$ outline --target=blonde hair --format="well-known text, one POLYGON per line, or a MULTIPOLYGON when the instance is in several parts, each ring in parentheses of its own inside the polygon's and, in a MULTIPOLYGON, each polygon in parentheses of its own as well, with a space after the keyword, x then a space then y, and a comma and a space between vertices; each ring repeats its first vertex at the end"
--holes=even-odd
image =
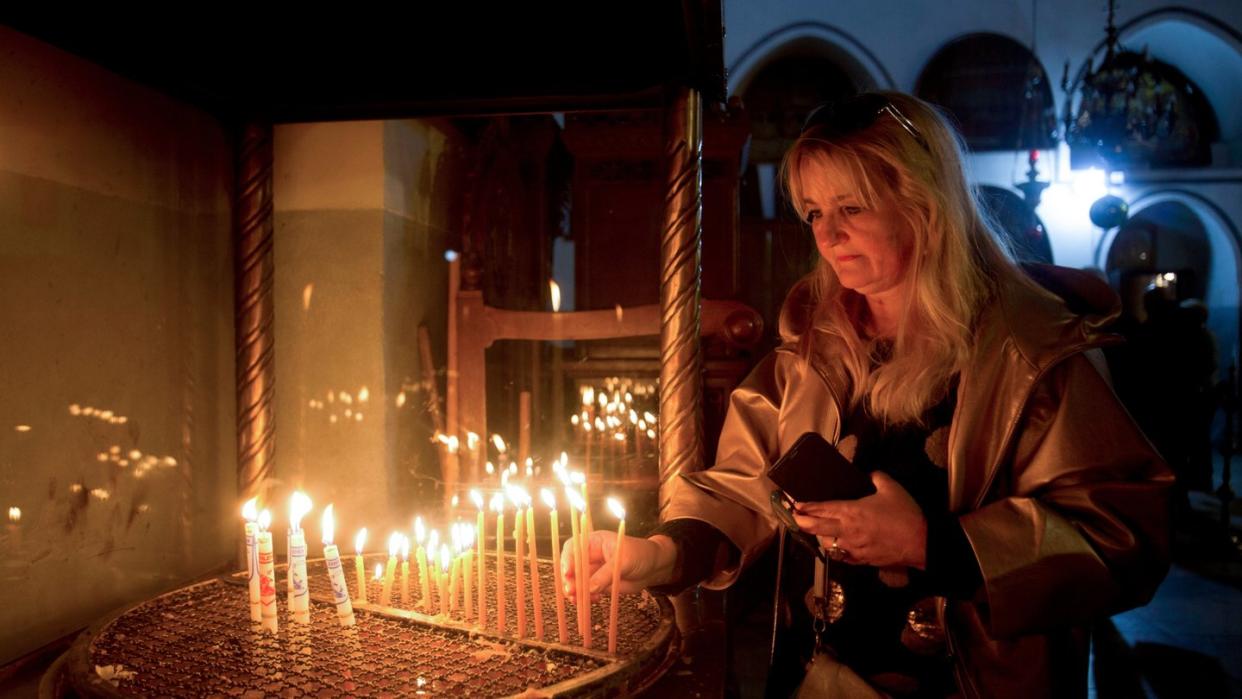
POLYGON ((864 403, 869 412, 888 424, 920 422, 924 412, 945 396, 952 379, 967 363, 975 321, 1002 278, 1025 278, 980 211, 974 190, 967 184, 960 138, 932 106, 907 94, 880 92, 911 123, 925 144, 918 141, 896 116, 881 110, 870 125, 850 133, 834 135, 831 125, 809 127, 793 145, 782 162, 782 176, 791 202, 804 221, 802 167, 806 164, 823 167, 840 176, 839 191, 854 194, 868 209, 880 202, 894 207, 912 237, 906 274, 911 290, 890 346, 859 333, 868 308, 861 295, 842 287, 831 267, 822 259, 809 277, 815 326, 837 340, 826 347, 811 347, 812 331, 801 335, 804 357, 814 350, 827 352, 830 367, 849 387, 849 407, 864 403))

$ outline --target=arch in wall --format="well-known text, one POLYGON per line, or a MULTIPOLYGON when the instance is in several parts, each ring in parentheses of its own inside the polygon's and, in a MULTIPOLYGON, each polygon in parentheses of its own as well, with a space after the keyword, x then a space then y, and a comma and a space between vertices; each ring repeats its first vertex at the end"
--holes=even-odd
MULTIPOLYGON (((1209 326, 1218 339, 1220 366, 1224 367, 1237 356, 1239 336, 1242 331, 1242 294, 1242 231, 1215 203, 1197 193, 1179 189, 1160 189, 1144 193, 1130 203, 1130 219, 1142 219, 1144 213, 1172 204, 1178 204, 1191 212, 1201 225, 1210 247, 1210 266, 1203 297, 1210 311, 1209 326)), ((1105 268, 1117 242, 1121 228, 1107 231, 1096 250, 1094 264, 1101 269, 1105 268)))
POLYGON ((762 37, 740 55, 728 69, 728 91, 730 95, 744 93, 760 70, 772 61, 793 53, 804 53, 822 56, 831 60, 843 69, 855 85, 862 89, 896 89, 896 84, 889 72, 870 50, 853 36, 836 27, 821 22, 797 22, 777 29, 762 37))

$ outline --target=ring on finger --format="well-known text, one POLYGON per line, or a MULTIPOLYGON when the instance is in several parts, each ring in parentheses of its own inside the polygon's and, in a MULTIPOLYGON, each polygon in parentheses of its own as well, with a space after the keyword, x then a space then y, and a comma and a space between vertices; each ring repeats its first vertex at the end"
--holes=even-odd
POLYGON ((834 536, 831 544, 827 551, 827 554, 830 559, 837 561, 843 560, 848 553, 839 546, 839 538, 834 536))

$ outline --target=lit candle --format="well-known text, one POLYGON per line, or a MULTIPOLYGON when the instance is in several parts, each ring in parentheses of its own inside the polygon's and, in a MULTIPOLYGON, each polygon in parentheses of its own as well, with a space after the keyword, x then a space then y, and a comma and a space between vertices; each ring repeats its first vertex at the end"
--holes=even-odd
POLYGON ((537 551, 537 539, 532 498, 523 490, 526 509, 526 530, 529 549, 530 582, 534 620, 535 638, 540 641, 544 641, 544 628, 537 551))
POLYGON ((447 544, 441 544, 440 553, 440 569, 441 573, 438 577, 438 592, 440 600, 440 611, 442 615, 447 617, 449 613, 447 583, 448 573, 450 565, 450 552, 447 544))
POLYGON ((584 551, 585 547, 581 533, 581 521, 580 514, 582 507, 581 495, 571 487, 566 487, 566 497, 570 504, 571 530, 573 544, 572 549, 574 557, 575 579, 575 602, 577 614, 577 622, 580 635, 586 645, 589 631, 587 626, 589 618, 588 610, 589 598, 584 595, 586 588, 583 577, 586 569, 584 551))
POLYGON ((549 514, 556 608, 558 628, 558 640, 564 646, 568 641, 564 602, 564 581, 561 566, 561 559, 557 505, 554 493, 550 490, 545 488, 540 491, 541 498, 549 508, 549 514))
POLYGON ((607 501, 608 507, 619 521, 616 543, 612 562, 613 566, 611 584, 611 595, 609 615, 608 653, 615 654, 617 642, 619 601, 620 593, 619 589, 622 560, 621 558, 625 533, 625 511, 618 500, 610 497, 607 501))
POLYGON ((432 530, 429 535, 427 551, 432 584, 438 588, 439 582, 441 576, 438 564, 438 555, 440 540, 438 530, 432 530))
POLYGON ((251 622, 262 622, 260 582, 259 583, 257 547, 258 523, 257 498, 252 498, 243 505, 242 514, 246 521, 244 528, 247 558, 249 607, 251 622))
POLYGON ((380 604, 383 606, 391 606, 391 596, 397 564, 397 555, 400 549, 401 541, 401 535, 394 531, 390 536, 388 544, 388 548, 389 556, 385 567, 381 591, 380 604))
POLYGON ((449 574, 448 589, 449 602, 448 609, 450 613, 455 612, 458 606, 459 579, 461 564, 460 552, 461 548, 461 533, 459 524, 455 523, 451 526, 450 535, 452 543, 452 560, 449 574))
POLYGON ((480 628, 486 628, 487 623, 486 600, 484 543, 485 545, 485 519, 483 498, 479 490, 470 490, 470 497, 478 509, 475 534, 477 538, 479 554, 477 564, 477 583, 478 592, 477 623, 480 628))
POLYGON ((416 554, 416 560, 420 579, 421 605, 425 613, 430 613, 431 595, 430 582, 426 550, 423 545, 426 535, 425 528, 421 516, 415 518, 414 531, 417 545, 416 554))
POLYGON ((585 443, 584 468, 589 472, 591 465, 592 423, 588 420, 583 420, 583 426, 585 437, 585 443))
POLYGON ((593 531, 593 522, 591 514, 587 479, 585 474, 581 472, 575 472, 571 474, 571 481, 580 487, 583 508, 581 511, 585 524, 586 528, 583 536, 589 538, 591 531, 593 531))
POLYGON ((473 527, 462 523, 465 550, 463 556, 463 564, 462 568, 464 588, 463 592, 464 612, 465 619, 468 623, 474 616, 472 586, 475 574, 474 567, 474 549, 475 531, 473 527))
POLYGON ((355 619, 347 585, 343 571, 338 547, 333 543, 334 531, 333 507, 330 503, 325 509, 322 518, 321 524, 325 563, 330 581, 333 596, 338 616, 338 621, 341 626, 355 626, 355 619))
POLYGON ((497 625, 498 633, 503 634, 506 629, 506 618, 507 614, 505 602, 506 597, 505 590, 504 538, 504 497, 499 493, 495 493, 490 502, 491 509, 497 513, 496 534, 496 551, 497 591, 497 625))
POLYGON ((258 520, 259 529, 258 538, 258 565, 261 595, 261 609, 262 627, 274 633, 278 631, 277 609, 274 570, 274 559, 272 539, 272 535, 268 528, 271 522, 271 513, 265 509, 260 514, 258 520))
POLYGON ((364 526, 357 534, 355 538, 355 548, 356 552, 355 561, 355 568, 357 587, 356 599, 361 603, 367 603, 367 582, 365 572, 365 566, 363 554, 367 534, 367 530, 364 526))
POLYGON ((401 540, 401 576, 400 583, 401 605, 404 609, 410 606, 409 597, 409 554, 410 542, 408 537, 402 535, 401 540))
POLYGON ((304 532, 300 525, 301 520, 312 508, 311 500, 305 493, 298 491, 293 494, 290 504, 290 555, 288 575, 290 582, 290 612, 295 622, 301 624, 310 624, 309 603, 309 591, 307 582, 306 561, 307 549, 304 532))
POLYGON ((515 506, 514 526, 515 550, 515 600, 517 623, 516 638, 524 638, 526 631, 525 582, 524 565, 523 561, 525 553, 525 522, 522 510, 524 503, 521 489, 511 485, 507 489, 509 498, 515 506))

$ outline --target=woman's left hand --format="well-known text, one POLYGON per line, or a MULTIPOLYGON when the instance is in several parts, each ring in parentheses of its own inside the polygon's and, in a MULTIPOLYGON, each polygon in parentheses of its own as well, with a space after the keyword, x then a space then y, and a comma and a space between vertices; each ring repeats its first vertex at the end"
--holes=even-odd
POLYGON ((846 562, 880 567, 902 565, 923 569, 926 564, 927 523, 921 509, 905 489, 888 475, 878 470, 871 474, 877 493, 855 500, 797 503, 794 518, 800 528, 819 537, 824 548, 831 548, 835 541, 846 562))

